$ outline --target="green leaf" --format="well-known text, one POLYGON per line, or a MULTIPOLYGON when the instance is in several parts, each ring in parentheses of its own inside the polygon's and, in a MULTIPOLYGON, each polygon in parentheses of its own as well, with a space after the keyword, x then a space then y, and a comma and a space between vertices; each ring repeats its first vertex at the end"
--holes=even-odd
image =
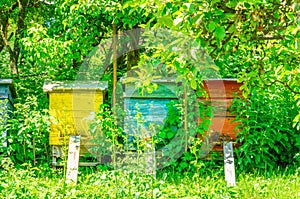
POLYGON ((251 6, 249 3, 245 2, 244 5, 248 10, 251 6))
POLYGON ((208 131, 209 127, 210 126, 204 125, 203 128, 205 131, 208 131))
POLYGON ((275 18, 279 19, 280 17, 279 11, 275 11, 274 16, 275 18))
POLYGON ((177 17, 174 21, 174 25, 176 26, 183 21, 183 18, 181 17, 177 17))
POLYGON ((174 133, 170 132, 167 133, 167 138, 170 139, 174 136, 174 133))
POLYGON ((230 28, 228 30, 229 33, 233 33, 235 31, 236 27, 234 26, 230 26, 230 28))
POLYGON ((208 27, 209 32, 213 32, 216 28, 216 23, 214 21, 210 21, 212 22, 209 22, 208 27))
POLYGON ((158 23, 162 24, 163 25, 167 25, 165 26, 172 27, 173 25, 173 21, 171 17, 172 16, 167 15, 166 16, 162 16, 158 19, 158 23))
POLYGON ((224 27, 217 27, 215 31, 215 36, 217 40, 221 40, 225 38, 224 37, 226 36, 226 33, 224 27))
POLYGON ((195 79, 192 79, 190 83, 191 84, 191 88, 194 90, 198 89, 197 88, 197 83, 195 79))

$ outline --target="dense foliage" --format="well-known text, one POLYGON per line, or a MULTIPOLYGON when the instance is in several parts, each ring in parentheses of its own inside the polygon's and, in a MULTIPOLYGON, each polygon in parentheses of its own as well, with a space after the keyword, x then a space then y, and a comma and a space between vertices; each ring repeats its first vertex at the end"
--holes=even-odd
MULTIPOLYGON (((153 61, 152 57, 163 62, 170 69, 178 72, 181 79, 186 79, 193 89, 199 89, 202 79, 210 76, 210 72, 204 73, 199 70, 208 67, 213 71, 217 71, 223 78, 234 77, 243 83, 243 99, 237 100, 233 109, 241 123, 238 141, 242 144, 237 151, 238 163, 243 170, 255 168, 270 169, 280 166, 299 164, 300 142, 299 138, 300 122, 300 101, 299 34, 298 3, 291 1, 268 0, 263 2, 246 0, 242 1, 229 0, 224 2, 219 0, 207 1, 175 0, 164 2, 154 0, 132 1, 117 1, 113 0, 97 1, 90 0, 80 1, 72 0, 68 1, 10 0, 0 3, 0 78, 13 78, 17 89, 18 98, 16 102, 14 115, 8 127, 10 134, 7 152, 15 163, 31 162, 34 164, 48 162, 48 139, 49 123, 47 111, 47 97, 42 91, 43 80, 74 80, 79 76, 78 72, 84 60, 94 48, 112 36, 114 31, 120 32, 140 27, 158 32, 164 28, 180 34, 173 34, 151 40, 151 34, 142 47, 138 47, 143 31, 134 31, 135 35, 124 33, 130 42, 118 44, 118 49, 125 53, 118 56, 118 78, 135 66, 139 66, 153 61), (206 63, 199 67, 194 63, 202 63, 203 57, 185 51, 186 45, 202 48, 216 64, 206 63), (155 48, 145 50, 152 42, 163 43, 165 48, 155 48), (177 46, 181 46, 176 51, 172 50, 177 46)), ((98 74, 97 79, 107 79, 110 85, 109 96, 112 96, 113 66, 111 62, 113 49, 112 44, 101 62, 106 66, 104 74, 98 74)), ((157 71, 160 65, 150 64, 154 66, 151 71, 157 71)), ((166 133, 168 139, 173 135, 166 133)))
POLYGON ((299 165, 299 151, 300 147, 299 132, 296 128, 290 128, 293 124, 293 118, 298 114, 298 109, 291 93, 284 86, 276 86, 276 93, 271 93, 272 88, 259 89, 253 89, 248 100, 242 99, 236 99, 232 107, 238 114, 236 120, 240 122, 239 128, 242 130, 238 133, 237 141, 243 144, 237 149, 238 161, 238 165, 239 169, 244 170, 263 169, 272 170, 279 166, 284 168, 289 165, 299 165))

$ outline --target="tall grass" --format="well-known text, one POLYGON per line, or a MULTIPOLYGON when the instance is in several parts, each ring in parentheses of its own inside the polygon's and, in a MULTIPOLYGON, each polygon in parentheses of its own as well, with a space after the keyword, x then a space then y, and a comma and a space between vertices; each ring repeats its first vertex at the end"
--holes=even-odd
POLYGON ((221 172, 210 175, 198 173, 198 174, 187 173, 183 174, 164 171, 158 172, 157 178, 153 179, 151 176, 130 171, 119 170, 109 171, 91 170, 79 171, 78 185, 69 184, 65 184, 63 176, 63 169, 59 169, 53 170, 49 168, 34 168, 30 167, 17 169, 11 165, 3 165, 0 174, 0 198, 131 198, 194 198, 251 198, 260 199, 258 198, 271 199, 300 198, 300 177, 299 173, 300 169, 296 169, 283 171, 274 171, 271 173, 262 174, 256 173, 242 173, 237 176, 237 186, 233 187, 228 187, 221 172))

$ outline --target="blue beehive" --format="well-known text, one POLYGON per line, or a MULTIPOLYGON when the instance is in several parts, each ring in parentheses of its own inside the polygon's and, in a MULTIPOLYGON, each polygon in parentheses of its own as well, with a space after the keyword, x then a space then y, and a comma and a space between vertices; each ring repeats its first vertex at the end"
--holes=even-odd
MULTIPOLYGON (((14 100, 13 100, 16 96, 15 88, 14 88, 12 79, 0 79, 0 125, 5 125, 7 122, 8 117, 10 117, 13 109, 14 100)), ((7 146, 6 135, 7 137, 7 133, 6 131, 1 134, 0 135, 0 147, 4 147, 7 146)))
POLYGON ((155 90, 151 93, 144 92, 143 94, 140 93, 133 82, 124 83, 124 109, 125 113, 124 124, 124 131, 128 136, 128 140, 129 148, 132 148, 133 140, 137 138, 143 139, 148 137, 153 136, 153 129, 150 129, 156 126, 163 125, 163 124, 168 112, 167 104, 172 100, 178 99, 175 92, 177 85, 174 80, 167 80, 153 80, 152 82, 158 86, 155 90))

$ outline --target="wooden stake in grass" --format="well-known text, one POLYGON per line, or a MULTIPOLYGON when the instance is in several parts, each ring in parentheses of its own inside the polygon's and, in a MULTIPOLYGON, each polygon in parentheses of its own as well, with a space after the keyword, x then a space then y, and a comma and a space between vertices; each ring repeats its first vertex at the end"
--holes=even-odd
POLYGON ((233 149, 232 142, 225 142, 223 147, 224 157, 224 164, 225 180, 227 181, 227 185, 230 186, 236 186, 235 170, 234 166, 234 162, 233 149))
POLYGON ((79 162, 80 142, 80 136, 70 136, 69 146, 68 155, 67 167, 66 178, 66 183, 70 183, 72 182, 77 185, 78 166, 79 162))
POLYGON ((155 179, 156 177, 156 160, 155 149, 155 145, 151 136, 144 138, 145 146, 145 153, 146 169, 146 173, 152 175, 155 179))

